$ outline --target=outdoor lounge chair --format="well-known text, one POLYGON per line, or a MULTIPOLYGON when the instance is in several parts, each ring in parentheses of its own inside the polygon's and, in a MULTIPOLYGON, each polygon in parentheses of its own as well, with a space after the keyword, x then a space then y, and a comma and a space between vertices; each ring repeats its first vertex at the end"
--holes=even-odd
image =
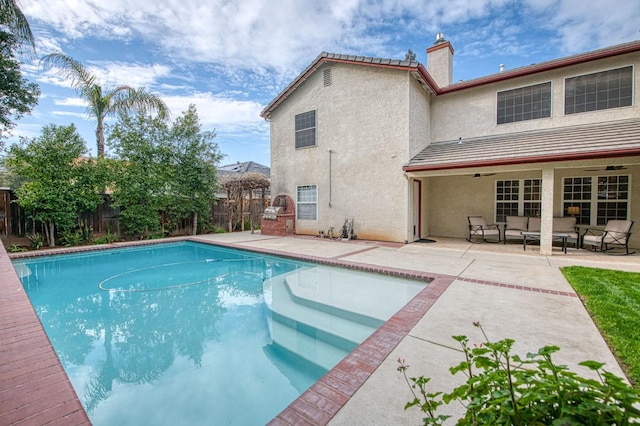
POLYGON ((486 239, 496 239, 498 243, 501 241, 499 225, 493 224, 488 224, 483 216, 468 216, 469 228, 469 236, 467 240, 472 243, 479 242, 490 242, 486 239), (480 239, 480 241, 476 240, 480 239))
POLYGON ((609 220, 604 230, 592 228, 587 228, 583 234, 581 240, 581 246, 583 249, 585 244, 600 248, 600 251, 607 254, 611 254, 612 246, 620 246, 624 247, 627 255, 634 253, 629 251, 628 243, 631 233, 631 229, 635 221, 627 220, 609 220))
POLYGON ((504 226, 503 236, 504 238, 504 244, 506 244, 508 240, 514 239, 523 240, 522 231, 528 231, 528 226, 529 218, 525 216, 506 216, 506 222, 504 226))

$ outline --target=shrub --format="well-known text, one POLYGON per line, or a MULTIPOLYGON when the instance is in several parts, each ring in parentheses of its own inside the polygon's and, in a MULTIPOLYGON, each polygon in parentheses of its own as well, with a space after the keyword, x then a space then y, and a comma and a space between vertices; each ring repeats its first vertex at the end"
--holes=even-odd
MULTIPOLYGON (((604 364, 594 361, 585 361, 579 364, 595 372, 598 380, 581 377, 562 365, 554 364, 551 355, 560 349, 556 346, 545 346, 536 353, 528 353, 525 359, 510 353, 515 340, 507 339, 470 347, 467 336, 452 336, 461 345, 465 360, 450 369, 452 374, 464 373, 468 380, 450 393, 427 392, 428 377, 408 378, 406 372, 409 367, 403 359, 399 359, 398 371, 402 372, 415 398, 406 404, 405 409, 418 406, 426 416, 423 420, 424 425, 441 425, 449 416, 435 413, 439 406, 458 400, 466 409, 466 415, 458 421, 457 425, 480 425, 489 424, 512 425, 602 425, 606 424, 627 425, 630 421, 640 419, 640 410, 636 407, 640 402, 640 391, 633 388, 622 379, 602 369, 604 364)), ((473 324, 481 328, 480 323, 473 324)))
POLYGON ((61 243, 67 247, 72 246, 78 245, 85 244, 91 241, 93 232, 93 228, 85 223, 84 222, 79 224, 77 229, 63 231, 61 234, 61 243))
POLYGON ((118 236, 112 233, 110 229, 105 234, 100 236, 93 239, 93 243, 96 244, 109 244, 114 242, 118 240, 118 236))
POLYGON ((30 245, 29 249, 34 250, 41 249, 44 245, 44 237, 42 234, 38 233, 34 233, 27 235, 27 237, 30 241, 30 245))

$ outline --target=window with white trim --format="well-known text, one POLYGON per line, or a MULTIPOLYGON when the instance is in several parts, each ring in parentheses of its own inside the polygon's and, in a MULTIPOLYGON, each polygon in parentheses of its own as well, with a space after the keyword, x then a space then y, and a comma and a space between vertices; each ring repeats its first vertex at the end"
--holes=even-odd
POLYGON ((541 179, 518 179, 514 180, 500 180, 496 181, 496 193, 495 197, 496 203, 496 213, 495 222, 506 222, 506 216, 522 216, 535 217, 540 215, 541 207, 541 179))
POLYGON ((295 148, 303 148, 316 146, 316 111, 315 110, 295 115, 295 148))
POLYGON ((565 115, 570 114, 628 106, 632 106, 633 76, 633 66, 594 73, 565 79, 565 115))
POLYGON ((501 124, 550 117, 551 115, 551 82, 550 82, 504 91, 497 93, 497 124, 501 124))
POLYGON ((296 215, 298 220, 317 220, 317 185, 306 185, 302 186, 297 186, 296 215))
POLYGON ((611 219, 628 220, 629 214, 630 175, 611 175, 609 176, 585 177, 569 177, 563 179, 563 215, 576 216, 578 224, 587 225, 605 225, 611 219))

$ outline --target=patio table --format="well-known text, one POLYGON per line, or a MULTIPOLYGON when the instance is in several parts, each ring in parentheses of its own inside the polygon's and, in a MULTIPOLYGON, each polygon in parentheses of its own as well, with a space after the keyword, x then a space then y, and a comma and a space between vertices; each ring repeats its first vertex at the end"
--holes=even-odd
MULTIPOLYGON (((523 231, 521 233, 523 237, 523 250, 527 251, 526 250, 527 242, 528 239, 533 240, 540 240, 541 236, 541 232, 529 231, 523 231)), ((562 241, 562 249, 563 253, 567 254, 567 239, 571 237, 571 235, 567 233, 552 233, 552 240, 558 241, 562 241)))

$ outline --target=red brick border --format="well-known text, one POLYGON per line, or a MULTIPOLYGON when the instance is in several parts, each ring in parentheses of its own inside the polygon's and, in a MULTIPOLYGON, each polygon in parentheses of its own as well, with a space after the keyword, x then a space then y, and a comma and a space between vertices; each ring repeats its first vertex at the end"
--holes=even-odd
POLYGON ((453 277, 439 277, 433 281, 390 319, 317 382, 313 385, 268 424, 272 426, 283 425, 326 425, 383 362, 407 334, 418 322, 448 287, 457 278, 453 277))
POLYGON ((3 246, 0 249, 0 415, 0 424, 9 425, 21 422, 36 425, 49 424, 72 425, 90 425, 90 422, 40 322, 3 246))
POLYGON ((518 285, 495 282, 477 279, 469 278, 457 277, 457 280, 472 283, 513 289, 534 292, 547 294, 564 296, 573 297, 579 297, 575 292, 570 292, 547 289, 541 289, 541 288, 518 285))

